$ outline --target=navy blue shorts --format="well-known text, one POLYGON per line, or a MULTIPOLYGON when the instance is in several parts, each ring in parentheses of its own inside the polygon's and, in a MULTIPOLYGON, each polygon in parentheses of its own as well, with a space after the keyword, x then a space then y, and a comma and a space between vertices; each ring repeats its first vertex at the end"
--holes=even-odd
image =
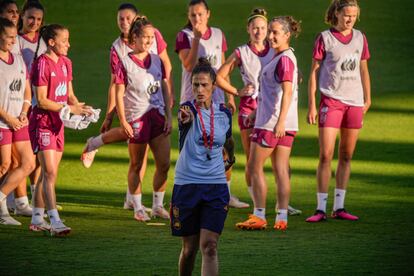
POLYGON ((224 223, 228 213, 229 193, 227 184, 189 184, 185 185, 174 185, 170 210, 172 236, 189 236, 199 234, 201 229, 205 229, 220 234, 224 227, 224 223))

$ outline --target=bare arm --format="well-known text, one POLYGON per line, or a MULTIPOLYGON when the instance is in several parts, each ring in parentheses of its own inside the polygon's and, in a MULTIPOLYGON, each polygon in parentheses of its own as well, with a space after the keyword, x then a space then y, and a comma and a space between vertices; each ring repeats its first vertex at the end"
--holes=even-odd
POLYGON ((166 104, 170 104, 169 105, 171 109, 174 105, 175 101, 174 84, 173 85, 172 69, 172 65, 166 49, 164 51, 159 54, 159 56, 163 64, 165 70, 167 83, 168 83, 170 95, 169 97, 169 101, 167 102, 166 100, 166 104))
POLYGON ((168 79, 163 79, 162 82, 162 88, 165 105, 165 111, 166 121, 164 127, 164 131, 165 135, 169 135, 171 133, 172 125, 172 119, 171 108, 169 104, 167 103, 170 103, 170 97, 171 93, 169 88, 169 84, 167 80, 168 79))
POLYGON ((313 59, 311 67, 311 70, 308 83, 308 107, 307 122, 310 124, 316 124, 317 111, 316 106, 316 99, 317 83, 317 79, 319 71, 320 65, 320 61, 313 59))
MULTIPOLYGON (((236 106, 234 98, 234 95, 229 93, 226 93, 228 103, 227 104, 227 105, 233 115, 236 110, 236 106)), ((224 64, 225 60, 225 55, 223 51, 222 56, 222 65, 224 64)), ((228 74, 227 77, 224 79, 228 82, 226 83, 230 83, 230 77, 228 74)))
POLYGON ((124 105, 124 104, 125 84, 117 84, 115 85, 116 93, 116 106, 117 112, 120 122, 120 123, 128 137, 133 137, 133 132, 132 128, 129 124, 126 119, 124 105))
POLYGON ((103 133, 107 131, 111 128, 112 121, 114 116, 116 112, 116 95, 114 79, 115 79, 115 75, 111 73, 109 88, 108 87, 107 106, 105 118, 100 129, 100 132, 103 133))
POLYGON ((281 84, 283 92, 281 103, 281 109, 279 115, 278 121, 275 127, 274 131, 277 138, 285 136, 285 124, 288 111, 291 103, 293 91, 292 90, 292 83, 288 81, 286 81, 281 84))
POLYGON ((370 107, 371 103, 371 90, 370 77, 368 68, 368 64, 367 60, 361 60, 360 66, 361 78, 364 95, 364 113, 366 113, 370 107))
POLYGON ((229 76, 234 69, 235 67, 239 65, 239 62, 236 54, 234 52, 233 54, 229 56, 229 57, 220 68, 218 72, 217 73, 217 86, 224 90, 226 92, 233 95, 237 96, 238 94, 237 88, 236 88, 230 84, 229 80, 229 76))

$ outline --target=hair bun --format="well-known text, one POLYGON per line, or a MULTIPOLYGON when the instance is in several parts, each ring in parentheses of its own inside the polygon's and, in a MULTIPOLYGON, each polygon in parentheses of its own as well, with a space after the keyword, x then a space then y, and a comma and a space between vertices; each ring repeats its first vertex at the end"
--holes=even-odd
POLYGON ((251 16, 254 15, 261 15, 266 17, 267 15, 267 13, 265 9, 263 8, 256 8, 252 10, 252 12, 251 16))
POLYGON ((200 57, 198 60, 198 64, 196 65, 201 66, 211 66, 211 64, 207 58, 205 57, 200 57))

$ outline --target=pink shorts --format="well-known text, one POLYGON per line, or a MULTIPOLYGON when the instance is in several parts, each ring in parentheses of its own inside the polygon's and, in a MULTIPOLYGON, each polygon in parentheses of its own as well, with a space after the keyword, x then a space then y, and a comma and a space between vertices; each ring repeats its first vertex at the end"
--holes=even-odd
POLYGON ((251 136, 251 142, 255 142, 263 147, 270 148, 274 148, 278 146, 283 146, 291 148, 293 144, 293 143, 296 133, 295 131, 287 131, 285 136, 281 138, 276 138, 274 132, 267 130, 254 128, 252 133, 251 136))
POLYGON ((148 143, 149 142, 160 135, 164 132, 165 117, 159 113, 158 109, 153 108, 142 116, 136 120, 129 123, 133 129, 134 137, 129 139, 129 143, 138 144, 148 143))
POLYGON ((32 114, 29 125, 29 131, 33 152, 36 153, 40 151, 51 150, 55 150, 59 152, 63 152, 64 146, 64 127, 63 123, 56 125, 49 124, 49 120, 44 114, 35 116, 36 115, 32 114))
POLYGON ((240 130, 252 129, 254 126, 254 122, 251 123, 246 125, 244 122, 246 117, 256 110, 257 106, 257 100, 252 98, 253 97, 245 96, 240 99, 239 109, 238 122, 240 130))
POLYGON ((28 128, 28 126, 27 126, 15 131, 10 129, 2 128, 0 128, 0 146, 7 145, 9 145, 15 142, 28 141, 30 140, 28 128))
POLYGON ((340 128, 359 129, 362 128, 363 120, 363 107, 355 106, 351 106, 343 103, 338 100, 322 95, 320 104, 319 109, 319 127, 321 128, 325 127, 340 128))

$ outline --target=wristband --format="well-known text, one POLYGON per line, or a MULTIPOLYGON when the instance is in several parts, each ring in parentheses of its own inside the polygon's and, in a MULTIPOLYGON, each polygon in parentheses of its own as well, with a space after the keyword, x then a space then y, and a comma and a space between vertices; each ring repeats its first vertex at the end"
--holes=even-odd
POLYGON ((31 101, 27 100, 26 98, 24 101, 24 103, 26 103, 30 105, 32 104, 31 101))
POLYGON ((22 111, 20 115, 22 115, 27 116, 27 112, 22 111))

